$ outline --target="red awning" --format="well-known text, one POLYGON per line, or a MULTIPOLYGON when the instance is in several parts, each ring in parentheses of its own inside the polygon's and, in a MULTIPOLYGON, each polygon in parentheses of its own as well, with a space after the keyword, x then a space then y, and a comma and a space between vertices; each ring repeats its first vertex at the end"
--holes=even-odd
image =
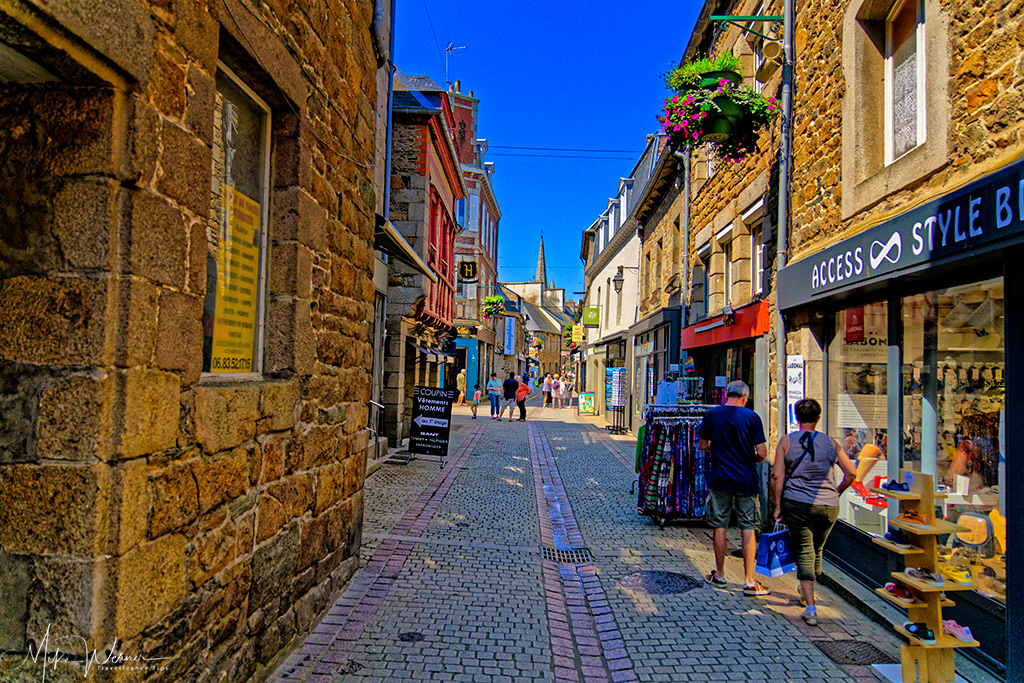
POLYGON ((722 315, 683 328, 681 332, 681 349, 689 349, 725 343, 762 336, 768 332, 770 327, 769 302, 763 299, 762 301, 736 309, 730 325, 722 315))

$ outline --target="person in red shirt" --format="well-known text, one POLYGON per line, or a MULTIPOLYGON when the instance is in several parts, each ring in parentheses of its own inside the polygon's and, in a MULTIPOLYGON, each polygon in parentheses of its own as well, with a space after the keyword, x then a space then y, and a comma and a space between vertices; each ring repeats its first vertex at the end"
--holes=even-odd
POLYGON ((517 375, 515 379, 519 382, 519 385, 516 392, 516 400, 520 413, 519 421, 526 421, 526 408, 525 403, 527 395, 531 393, 530 387, 522 381, 521 377, 517 375))

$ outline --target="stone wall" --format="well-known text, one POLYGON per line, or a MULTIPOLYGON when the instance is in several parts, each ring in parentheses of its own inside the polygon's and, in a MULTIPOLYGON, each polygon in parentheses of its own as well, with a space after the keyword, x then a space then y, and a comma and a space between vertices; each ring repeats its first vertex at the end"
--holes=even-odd
MULTIPOLYGON (((938 1, 926 20, 928 58, 933 62, 944 60, 945 70, 927 70, 926 89, 943 91, 944 101, 926 100, 930 115, 942 120, 942 143, 934 160, 902 159, 893 164, 911 166, 908 172, 878 188, 863 201, 868 207, 846 217, 842 208, 843 196, 855 192, 842 177, 843 146, 852 144, 844 125, 844 102, 865 97, 865 85, 858 90, 848 52, 854 38, 870 29, 870 20, 854 21, 848 14, 866 15, 869 3, 853 2, 848 8, 821 1, 802 5, 798 16, 795 115, 792 258, 798 258, 859 231, 864 226, 973 180, 1020 153, 1024 142, 1024 112, 1020 108, 1024 87, 1024 70, 1020 58, 1024 37, 1024 24, 1019 1, 993 0, 986 2, 938 1), (933 50, 941 55, 931 60, 933 50)), ((884 139, 884 130, 875 130, 875 147, 884 139)), ((860 175, 877 175, 882 169, 869 168, 860 175)), ((938 136, 928 125, 927 142, 938 136)))
MULTIPOLYGON (((1024 87, 1024 64, 1021 60, 1024 31, 1021 2, 1008 0, 973 2, 945 0, 930 5, 926 20, 926 78, 927 136, 924 144, 888 166, 862 150, 861 138, 872 138, 876 151, 884 138, 884 120, 854 107, 860 101, 882 102, 883 92, 873 92, 865 72, 872 69, 870 50, 864 57, 855 51, 856 41, 875 30, 883 9, 858 1, 841 8, 822 1, 802 5, 797 20, 797 50, 793 192, 792 260, 802 258, 877 223, 985 175, 1020 154, 1024 145, 1024 113, 1020 108, 1024 87), (869 161, 851 173, 849 155, 857 150, 869 161)), ((821 349, 826 342, 821 331, 821 319, 799 310, 788 327, 787 352, 803 354, 808 360, 806 387, 811 396, 824 386, 824 369, 820 367, 821 349)))
POLYGON ((45 636, 79 636, 95 649, 117 645, 125 655, 167 658, 161 672, 91 671, 94 680, 257 680, 315 619, 358 567, 371 355, 374 115, 376 66, 370 42, 371 2, 304 1, 246 6, 236 1, 60 1, 5 5, 0 22, 60 80, 41 84, 5 84, 0 93, 0 174, 5 191, 0 212, 0 577, 0 650, 22 652, 45 636), (253 381, 213 382, 202 376, 202 325, 218 59, 229 65, 271 108, 272 166, 264 374, 253 381))

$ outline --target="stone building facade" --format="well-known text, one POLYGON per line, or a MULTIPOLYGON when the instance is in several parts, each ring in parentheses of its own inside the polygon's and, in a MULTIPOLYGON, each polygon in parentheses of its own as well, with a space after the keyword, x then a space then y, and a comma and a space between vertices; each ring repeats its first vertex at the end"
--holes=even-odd
MULTIPOLYGON (((246 0, 153 2, 14 0, 0 8, 4 61, 0 94, 0 175, 4 189, 0 230, 0 651, 23 653, 49 636, 79 638, 89 647, 160 659, 159 671, 90 670, 92 680, 259 680, 345 585, 358 566, 371 349, 367 333, 373 309, 372 265, 375 74, 370 1, 254 5, 246 0)), ((47 674, 82 680, 74 670, 47 674)))
MULTIPOLYGON (((739 164, 717 164, 699 149, 692 156, 690 222, 688 323, 699 322, 691 335, 684 326, 681 348, 690 350, 700 334, 716 336, 723 327, 743 327, 740 310, 763 306, 765 326, 756 324, 767 359, 770 447, 777 441, 777 415, 794 396, 776 374, 775 335, 785 334, 786 365, 799 391, 820 401, 824 411, 818 428, 837 438, 858 465, 857 481, 840 498, 839 519, 824 550, 835 566, 864 585, 881 587, 904 559, 875 541, 887 530, 892 513, 867 491, 878 481, 902 478, 906 468, 947 483, 940 514, 948 522, 982 517, 993 545, 982 560, 965 560, 974 582, 942 614, 972 628, 981 646, 961 651, 1010 681, 1024 676, 1024 660, 1014 645, 1022 635, 1020 563, 1004 552, 1024 537, 1020 523, 1022 478, 1003 463, 1024 435, 1019 419, 1024 362, 1019 346, 1005 342, 1024 329, 1024 283, 1017 267, 1024 252, 1024 164, 1020 163, 1024 122, 1019 106, 1024 86, 1020 3, 1006 1, 856 0, 796 3, 791 209, 788 226, 776 226, 779 128, 765 132, 760 153, 739 164), (774 247, 779 230, 786 230, 788 265, 776 273, 774 247), (778 309, 784 314, 785 330, 774 329, 778 309), (759 243, 763 277, 755 265, 759 243)), ((782 2, 706 2, 687 54, 729 48, 758 66, 757 40, 746 40, 734 26, 717 29, 707 21, 711 14, 781 14, 782 2)), ((674 220, 676 199, 667 210, 651 209, 655 236, 674 220)), ((776 94, 780 70, 767 79, 763 92, 776 94)), ((763 23, 758 29, 781 37, 780 27, 763 23)))
POLYGON ((455 336, 455 238, 461 229, 456 220, 455 204, 466 196, 466 187, 452 140, 453 117, 448 93, 426 76, 406 76, 398 73, 393 114, 390 221, 423 262, 425 270, 396 259, 390 260, 386 319, 387 341, 385 351, 383 400, 385 433, 390 443, 399 444, 409 435, 415 386, 454 387, 453 343, 455 336))

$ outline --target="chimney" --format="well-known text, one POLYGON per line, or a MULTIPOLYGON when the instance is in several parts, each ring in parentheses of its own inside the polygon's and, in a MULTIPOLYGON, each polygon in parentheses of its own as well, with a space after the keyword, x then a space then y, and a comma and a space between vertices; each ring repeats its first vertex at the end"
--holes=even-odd
POLYGON ((473 99, 474 95, 473 91, 469 91, 468 96, 473 99))
POLYGON ((454 88, 456 93, 461 93, 461 82, 457 79, 454 84, 454 88))

